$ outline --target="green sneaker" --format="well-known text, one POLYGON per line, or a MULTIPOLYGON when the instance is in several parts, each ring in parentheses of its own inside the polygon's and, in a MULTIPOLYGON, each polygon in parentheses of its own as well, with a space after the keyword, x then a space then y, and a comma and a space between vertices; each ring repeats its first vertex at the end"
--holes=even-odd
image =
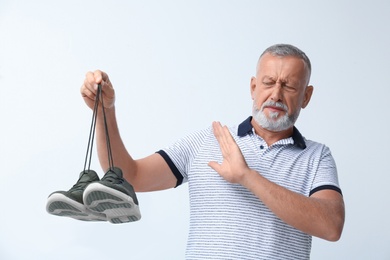
POLYGON ((83 203, 83 193, 86 187, 90 184, 94 182, 99 181, 99 178, 95 171, 91 170, 86 171, 81 171, 79 179, 77 182, 69 191, 57 191, 50 194, 47 200, 46 211, 50 214, 60 216, 70 217, 78 220, 89 221, 106 221, 105 215, 98 213, 91 212, 87 209, 83 203))
POLYGON ((104 214, 109 222, 116 224, 138 221, 141 217, 137 198, 133 188, 123 177, 121 169, 115 167, 108 170, 104 176, 100 181, 89 184, 85 189, 83 196, 84 205, 92 212, 96 214, 104 214))

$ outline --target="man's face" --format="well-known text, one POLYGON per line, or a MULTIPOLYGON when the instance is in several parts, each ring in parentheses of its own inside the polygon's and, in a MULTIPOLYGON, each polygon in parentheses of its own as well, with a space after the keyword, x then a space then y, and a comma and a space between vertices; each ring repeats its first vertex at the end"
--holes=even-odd
POLYGON ((271 131, 282 131, 291 128, 294 124, 299 115, 300 109, 306 107, 309 102, 313 90, 313 86, 307 86, 309 79, 308 70, 303 60, 293 56, 279 57, 267 53, 262 56, 258 64, 256 77, 252 77, 251 82, 251 94, 253 101, 253 116, 256 122, 262 127, 271 131))

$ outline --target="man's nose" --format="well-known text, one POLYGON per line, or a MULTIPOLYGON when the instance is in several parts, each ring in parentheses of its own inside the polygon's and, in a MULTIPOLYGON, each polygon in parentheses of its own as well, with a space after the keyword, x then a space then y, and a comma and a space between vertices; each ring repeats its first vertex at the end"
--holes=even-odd
POLYGON ((273 89, 273 91, 271 95, 271 100, 275 102, 281 102, 283 100, 283 96, 282 87, 278 82, 277 85, 276 83, 273 89))

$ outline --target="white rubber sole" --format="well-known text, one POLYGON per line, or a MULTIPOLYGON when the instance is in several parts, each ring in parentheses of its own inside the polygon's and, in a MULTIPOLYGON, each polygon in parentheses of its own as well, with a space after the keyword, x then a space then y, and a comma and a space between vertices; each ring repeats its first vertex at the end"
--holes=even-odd
POLYGON ((50 214, 58 216, 68 217, 84 221, 107 221, 106 216, 102 214, 89 211, 86 206, 76 201, 69 198, 63 194, 59 193, 55 193, 51 195, 47 200, 46 207, 46 211, 50 214))
POLYGON ((141 219, 139 207, 130 196, 127 195, 122 192, 106 186, 97 182, 95 182, 87 186, 83 194, 83 198, 84 204, 88 210, 97 214, 104 214, 109 222, 116 224, 131 222, 137 221, 141 219))

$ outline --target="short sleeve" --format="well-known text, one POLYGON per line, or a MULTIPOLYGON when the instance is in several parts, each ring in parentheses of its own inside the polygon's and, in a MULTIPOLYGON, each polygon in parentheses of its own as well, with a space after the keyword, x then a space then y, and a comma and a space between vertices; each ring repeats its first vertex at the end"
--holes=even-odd
POLYGON ((320 190, 327 189, 331 189, 337 191, 341 193, 341 190, 339 185, 337 169, 335 161, 333 157, 329 148, 324 145, 321 153, 316 173, 311 188, 310 195, 320 190))
POLYGON ((169 146, 164 148, 157 152, 163 157, 178 180, 177 186, 188 181, 188 172, 191 165, 199 150, 203 144, 206 136, 212 133, 211 127, 204 130, 195 132, 185 137, 180 139, 176 142, 169 146))

